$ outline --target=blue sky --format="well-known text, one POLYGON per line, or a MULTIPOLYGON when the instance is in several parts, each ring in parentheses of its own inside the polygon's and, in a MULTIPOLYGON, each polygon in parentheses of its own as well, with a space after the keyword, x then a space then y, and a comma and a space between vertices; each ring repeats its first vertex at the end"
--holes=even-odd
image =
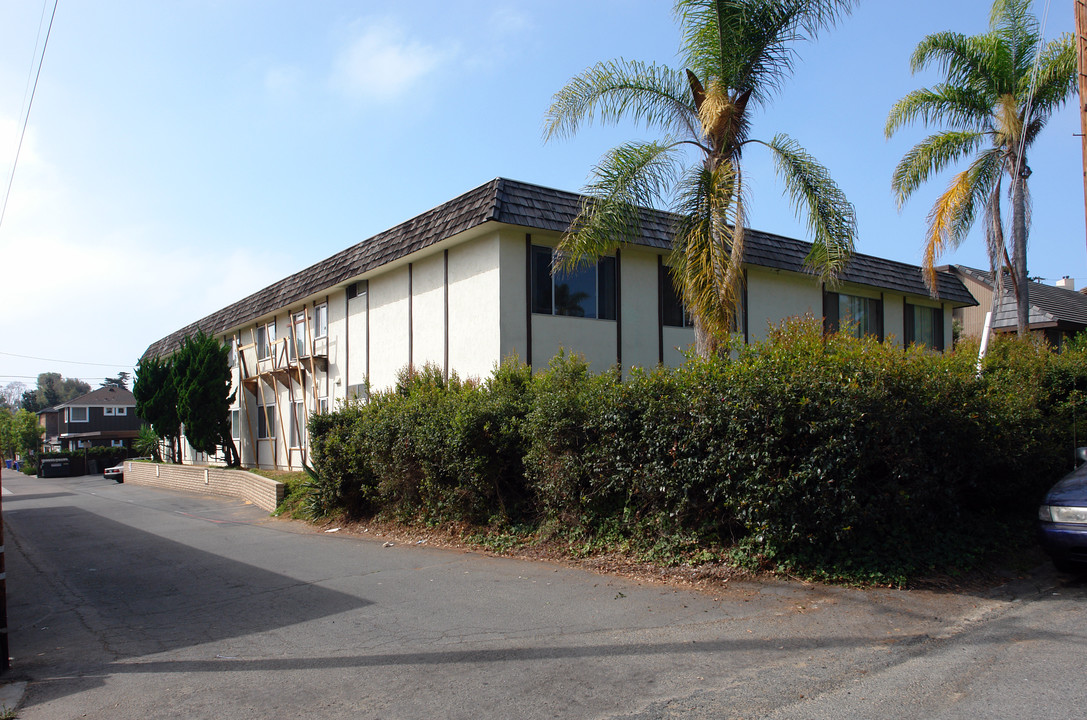
MULTIPOLYGON (((669 3, 645 0, 394 2, 258 2, 254 0, 177 0, 173 2, 60 0, 0 239, 4 311, 0 316, 0 385, 51 370, 91 381, 130 368, 149 343, 237 299, 497 176, 578 191, 603 151, 623 140, 656 135, 633 125, 583 130, 575 139, 542 143, 542 120, 551 97, 569 78, 597 61, 621 57, 675 65, 679 38, 669 3)), ((910 75, 908 57, 923 35, 942 30, 985 32, 991 3, 972 0, 916 0, 906 3, 866 0, 839 27, 798 48, 799 62, 782 92, 754 121, 756 138, 787 131, 826 166, 858 210, 860 252, 918 264, 927 211, 950 177, 941 176, 898 212, 889 188, 892 169, 904 152, 927 133, 918 125, 885 140, 882 129, 891 104, 910 90, 935 82, 935 74, 910 75)), ((1074 103, 1056 115, 1029 157, 1034 211, 1029 254, 1030 273, 1049 282, 1068 274, 1087 286, 1079 123, 1074 103)), ((43 5, 28 0, 0 4, 0 170, 5 181, 11 169, 43 5)), ((766 154, 754 148, 744 156, 751 195, 750 226, 805 239, 766 154)), ((1047 10, 1046 38, 1073 31, 1072 3, 1058 2, 1047 10)), ((987 267, 977 230, 947 261, 987 267)), ((1047 3, 1035 0, 1035 11, 1041 19, 1047 3)))

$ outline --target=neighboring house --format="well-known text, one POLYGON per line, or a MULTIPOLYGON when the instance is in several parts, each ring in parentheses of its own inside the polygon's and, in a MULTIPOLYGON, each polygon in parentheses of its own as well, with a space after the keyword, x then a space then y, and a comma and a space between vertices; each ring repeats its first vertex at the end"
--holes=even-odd
MULTIPOLYGON (((1042 336, 1055 349, 1059 350, 1069 338, 1087 328, 1087 296, 1074 290, 1074 281, 1064 277, 1053 286, 1031 281, 1028 286, 1028 299, 1030 307, 1029 328, 1031 332, 1042 336)), ((993 276, 992 272, 954 264, 947 269, 958 276, 978 301, 977 306, 955 308, 954 317, 962 326, 962 333, 967 336, 981 337, 984 329, 985 315, 992 310, 993 314, 991 329, 996 332, 1012 333, 1017 331, 1017 308, 1010 277, 1005 278, 1003 295, 993 311, 993 276)))
MULTIPOLYGON (((512 355, 541 368, 563 347, 586 356, 594 368, 679 365, 695 337, 666 269, 673 217, 663 212, 644 211, 640 238, 580 272, 552 277, 550 270, 554 249, 578 211, 580 195, 499 178, 339 253, 169 335, 148 347, 144 357, 171 355, 184 337, 202 329, 230 345, 237 401, 231 418, 243 466, 299 468, 306 453, 305 421, 312 412, 393 384, 401 368, 429 363, 464 377, 486 377, 501 360, 512 355)), ((919 267, 856 254, 834 290, 828 290, 802 266, 810 244, 753 230, 746 233, 745 287, 737 321, 746 341, 764 338, 770 325, 791 316, 824 317, 829 330, 847 326, 900 344, 918 342, 937 349, 951 346, 951 310, 976 302, 959 280, 950 273, 939 273, 939 299, 929 297, 919 267)))
POLYGON ((39 425, 47 429, 43 441, 46 450, 74 450, 86 447, 106 446, 130 448, 132 439, 138 436, 140 427, 144 424, 136 415, 134 395, 126 389, 113 387, 103 387, 69 401, 39 412, 39 425))

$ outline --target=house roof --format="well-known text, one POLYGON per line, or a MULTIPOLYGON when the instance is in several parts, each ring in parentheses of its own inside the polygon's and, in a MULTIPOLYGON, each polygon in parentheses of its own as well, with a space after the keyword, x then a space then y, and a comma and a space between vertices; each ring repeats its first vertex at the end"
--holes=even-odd
MULTIPOLYGON (((487 183, 321 261, 166 336, 148 347, 143 357, 161 356, 175 351, 183 338, 202 330, 208 334, 218 334, 280 310, 317 293, 350 282, 369 271, 490 221, 534 229, 564 233, 578 214, 582 195, 497 177, 487 183)), ((842 274, 841 280, 921 296, 928 296, 919 267, 856 253, 842 274)), ((746 233, 745 263, 802 273, 811 243, 749 229, 746 233)), ((640 234, 632 244, 666 250, 670 248, 675 215, 645 208, 641 213, 640 234)), ((938 274, 938 298, 962 305, 977 304, 960 280, 951 273, 938 274)))
POLYGON ((102 387, 66 402, 41 411, 42 412, 55 412, 67 407, 105 407, 136 406, 134 395, 129 390, 111 386, 109 387, 102 387))
MULTIPOLYGON (((1087 327, 1087 296, 1069 289, 1028 281, 1028 299, 1030 307, 1028 326, 1054 327, 1059 325, 1087 327)), ((1010 280, 1006 280, 1004 284, 1005 291, 992 320, 992 328, 997 329, 1006 329, 1015 328, 1017 324, 1017 308, 1010 280)), ((993 285, 993 273, 957 264, 954 268, 965 276, 973 279, 991 289, 993 285)))

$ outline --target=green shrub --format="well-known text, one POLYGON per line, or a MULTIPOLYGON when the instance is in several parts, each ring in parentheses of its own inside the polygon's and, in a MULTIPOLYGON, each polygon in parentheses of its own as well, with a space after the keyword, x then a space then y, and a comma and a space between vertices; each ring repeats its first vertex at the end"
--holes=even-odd
POLYGON ((537 375, 515 361, 504 362, 483 384, 446 377, 435 367, 403 372, 395 388, 310 421, 315 479, 308 489, 315 514, 337 510, 429 522, 457 521, 477 526, 518 527, 523 534, 541 526, 583 548, 609 542, 656 558, 731 546, 733 557, 749 565, 785 567, 823 576, 893 580, 936 569, 966 567, 1023 533, 1039 496, 1070 464, 1087 397, 1087 343, 1073 343, 1058 356, 1037 343, 996 337, 978 375, 975 344, 963 340, 955 353, 941 354, 839 335, 824 336, 819 323, 810 319, 784 322, 764 342, 733 346, 725 357, 620 377, 618 369, 592 374, 583 358, 561 353, 537 375))

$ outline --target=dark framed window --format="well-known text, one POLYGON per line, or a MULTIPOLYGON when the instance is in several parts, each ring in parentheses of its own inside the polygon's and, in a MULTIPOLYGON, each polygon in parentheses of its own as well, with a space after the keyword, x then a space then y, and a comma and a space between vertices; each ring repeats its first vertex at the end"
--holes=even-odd
POLYGON ((569 272, 557 271, 552 275, 553 250, 548 247, 534 245, 531 249, 531 301, 532 313, 613 320, 617 318, 617 282, 616 261, 615 257, 603 257, 595 265, 569 272))
POLYGON ((274 320, 266 325, 259 325, 256 329, 256 337, 257 355, 258 359, 265 359, 270 357, 276 338, 276 325, 274 320))
POLYGON ((944 331, 943 312, 942 308, 914 305, 907 302, 904 306, 904 341, 906 345, 916 344, 940 351, 944 350, 944 331))
POLYGON ((257 432, 258 439, 271 439, 275 437, 276 428, 275 415, 276 409, 274 403, 262 406, 258 405, 258 434, 257 432))
POLYGON ((675 287, 670 268, 666 266, 661 266, 660 280, 662 291, 662 321, 664 326, 673 327, 693 327, 692 320, 686 312, 684 304, 679 293, 675 287))
POLYGON ((824 332, 849 332, 857 337, 873 336, 882 341, 884 337, 883 316, 883 303, 881 299, 830 292, 825 292, 823 300, 824 310, 824 332))
MULTIPOLYGON (((661 320, 664 326, 694 328, 693 317, 686 310, 685 305, 676 287, 669 267, 661 264, 659 281, 661 286, 661 320)), ((734 315, 734 331, 742 333, 744 329, 745 316, 744 307, 746 300, 746 291, 743 287, 738 295, 734 315)))

